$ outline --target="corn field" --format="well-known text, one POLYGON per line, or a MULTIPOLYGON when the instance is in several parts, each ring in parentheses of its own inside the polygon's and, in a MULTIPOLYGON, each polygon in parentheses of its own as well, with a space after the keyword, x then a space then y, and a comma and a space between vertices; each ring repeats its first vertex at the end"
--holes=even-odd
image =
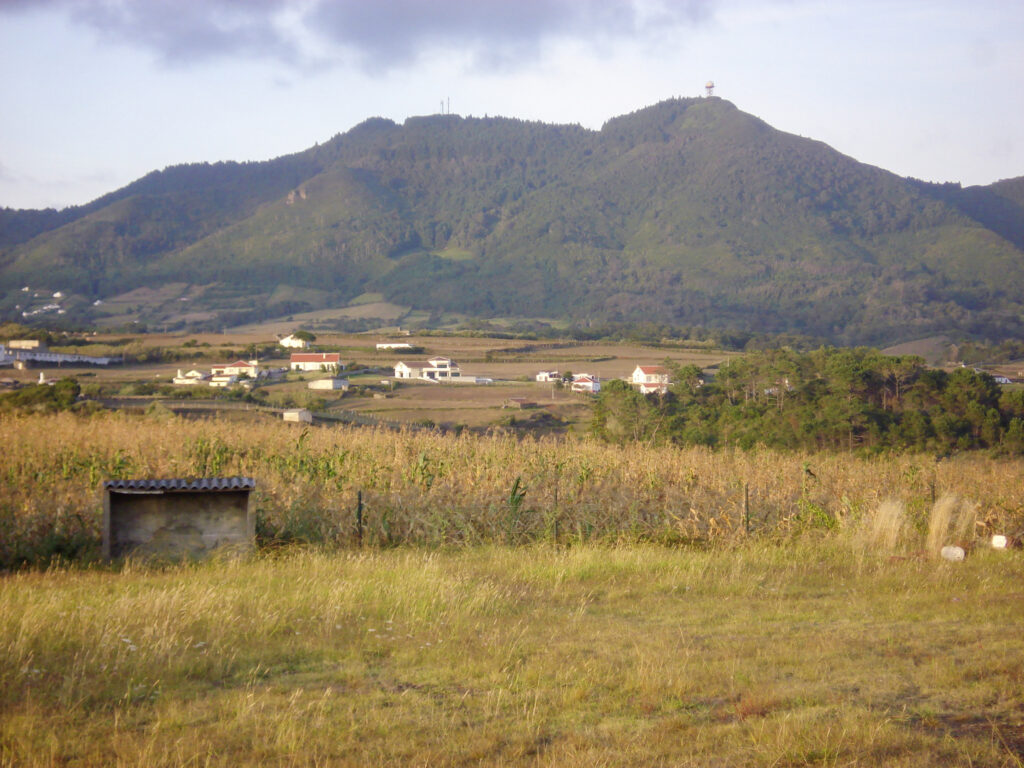
POLYGON ((172 417, 105 413, 88 416, 62 414, 0 417, 0 569, 59 559, 86 561, 98 558, 101 538, 103 480, 130 478, 248 476, 256 479, 257 536, 262 546, 306 542, 340 547, 414 545, 438 546, 547 541, 651 541, 669 544, 730 542, 745 536, 786 535, 810 529, 849 530, 887 499, 900 502, 922 535, 937 497, 954 495, 978 510, 974 537, 1024 529, 1024 504, 1020 499, 1021 460, 971 454, 940 460, 922 455, 888 455, 866 459, 848 455, 609 445, 591 439, 525 439, 502 434, 488 436, 348 427, 306 427, 274 421, 188 420, 172 417))

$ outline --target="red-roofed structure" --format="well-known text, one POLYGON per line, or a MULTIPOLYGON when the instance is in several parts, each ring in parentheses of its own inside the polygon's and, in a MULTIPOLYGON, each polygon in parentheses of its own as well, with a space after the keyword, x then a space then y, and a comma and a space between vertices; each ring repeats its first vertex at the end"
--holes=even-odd
POLYGON ((655 365, 653 366, 637 366, 631 377, 631 383, 638 388, 642 394, 658 393, 663 394, 667 393, 670 382, 670 371, 663 366, 655 365))

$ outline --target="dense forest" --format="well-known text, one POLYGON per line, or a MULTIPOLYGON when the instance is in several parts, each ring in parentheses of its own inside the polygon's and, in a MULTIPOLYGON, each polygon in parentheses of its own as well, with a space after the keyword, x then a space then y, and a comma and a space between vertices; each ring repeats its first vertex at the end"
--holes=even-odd
POLYGON ((1024 335, 1024 200, 1019 179, 976 188, 919 183, 855 161, 818 142, 780 132, 722 99, 674 99, 610 120, 600 131, 502 118, 464 118, 449 114, 410 118, 400 125, 377 117, 305 151, 263 163, 202 163, 159 170, 86 206, 62 211, 0 211, 0 318, 17 319, 23 285, 75 295, 75 317, 88 322, 93 302, 138 287, 182 282, 202 287, 188 308, 223 313, 222 323, 339 305, 369 292, 411 309, 483 318, 546 318, 579 324, 653 322, 733 331, 802 334, 841 344, 886 344, 936 334, 995 341, 1024 335))
POLYGON ((991 375, 964 366, 949 372, 929 368, 915 356, 887 356, 872 348, 822 348, 805 353, 782 349, 744 355, 725 364, 710 378, 694 366, 675 368, 671 389, 667 395, 641 395, 622 380, 604 385, 594 413, 593 431, 613 443, 634 440, 751 448, 759 445, 789 449, 850 451, 904 449, 944 453, 983 448, 1018 454, 1024 452, 1024 389, 1003 389, 991 375))

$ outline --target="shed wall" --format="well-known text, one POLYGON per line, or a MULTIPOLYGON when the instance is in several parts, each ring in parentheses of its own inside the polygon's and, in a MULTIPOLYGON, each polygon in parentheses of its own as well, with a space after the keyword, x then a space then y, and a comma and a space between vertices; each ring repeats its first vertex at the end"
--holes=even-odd
POLYGON ((105 494, 103 543, 104 557, 115 558, 130 555, 153 556, 170 559, 201 559, 220 549, 246 551, 252 547, 254 540, 254 520, 249 507, 249 491, 125 492, 107 490, 105 494))

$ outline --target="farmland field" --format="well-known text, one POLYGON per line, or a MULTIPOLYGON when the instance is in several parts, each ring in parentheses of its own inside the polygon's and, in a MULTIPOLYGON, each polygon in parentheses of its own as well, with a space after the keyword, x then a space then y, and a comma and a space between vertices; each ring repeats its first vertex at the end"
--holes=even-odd
POLYGON ((436 424, 459 425, 471 427, 482 427, 513 418, 527 420, 536 414, 545 413, 578 425, 581 430, 585 427, 590 410, 589 404, 584 396, 534 383, 514 383, 486 386, 458 385, 434 385, 423 383, 413 383, 399 388, 385 400, 363 399, 346 404, 346 409, 391 421, 414 423, 428 421, 436 424), (508 403, 511 398, 529 399, 530 405, 524 409, 509 410, 508 403))
POLYGON ((957 537, 969 538, 1024 532, 1024 505, 1019 494, 1022 459, 966 454, 942 460, 912 454, 863 458, 840 454, 724 450, 631 444, 620 447, 574 436, 533 438, 495 432, 486 436, 332 426, 301 428, 256 412, 248 422, 222 418, 187 420, 159 410, 150 415, 108 414, 0 415, 0 443, 6 448, 0 480, 0 564, 15 564, 21 555, 94 551, 99 539, 99 482, 110 478, 246 476, 257 478, 256 506, 267 538, 301 539, 347 546, 354 542, 353 513, 357 493, 364 498, 365 541, 385 546, 406 543, 430 545, 586 541, 730 542, 747 534, 779 535, 802 530, 841 531, 855 526, 888 499, 903 505, 907 532, 925 533, 932 507, 945 497, 958 499, 957 514, 970 524, 957 537))

